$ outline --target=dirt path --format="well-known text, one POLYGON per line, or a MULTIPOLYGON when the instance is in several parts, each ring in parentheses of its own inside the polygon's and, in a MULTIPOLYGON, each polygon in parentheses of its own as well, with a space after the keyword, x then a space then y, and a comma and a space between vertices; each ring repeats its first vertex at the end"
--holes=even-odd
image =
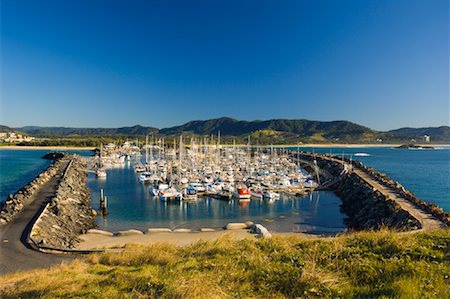
POLYGON ((57 174, 41 187, 39 191, 34 196, 33 201, 29 204, 8 224, 0 228, 0 274, 32 269, 37 268, 43 268, 58 264, 63 261, 67 261, 74 258, 72 256, 68 256, 48 254, 33 250, 27 243, 26 240, 34 222, 44 208, 46 204, 54 194, 60 177, 67 165, 69 161, 66 161, 61 167, 57 174))

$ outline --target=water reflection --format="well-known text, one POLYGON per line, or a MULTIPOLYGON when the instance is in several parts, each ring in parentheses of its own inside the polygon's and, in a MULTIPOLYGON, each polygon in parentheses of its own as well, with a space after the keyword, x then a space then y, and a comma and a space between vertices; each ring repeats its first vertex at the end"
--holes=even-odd
POLYGON ((104 189, 105 194, 108 198, 108 214, 107 218, 98 217, 98 224, 101 229, 115 230, 133 228, 145 230, 150 227, 168 227, 172 228, 185 227, 196 229, 207 227, 219 228, 230 222, 240 222, 249 221, 258 222, 275 231, 292 231, 331 232, 344 230, 343 216, 339 211, 340 199, 330 192, 315 192, 308 194, 304 197, 295 199, 283 197, 274 201, 257 200, 243 201, 236 200, 224 201, 209 197, 201 198, 194 202, 163 202, 157 198, 153 198, 148 190, 148 185, 139 182, 130 162, 120 167, 114 167, 106 168, 107 174, 107 180, 98 180, 92 173, 88 179, 88 185, 91 189, 92 205, 96 210, 99 206, 100 189, 104 189))

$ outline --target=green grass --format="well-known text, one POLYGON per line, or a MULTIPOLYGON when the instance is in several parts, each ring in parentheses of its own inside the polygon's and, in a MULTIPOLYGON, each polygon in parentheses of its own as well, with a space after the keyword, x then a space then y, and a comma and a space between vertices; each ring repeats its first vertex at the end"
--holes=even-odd
POLYGON ((227 237, 211 242, 201 242, 188 247, 177 247, 165 244, 146 246, 129 245, 123 253, 94 254, 84 259, 50 269, 13 274, 1 277, 0 297, 44 297, 139 298, 168 297, 191 298, 195 297, 208 298, 251 297, 265 298, 305 297, 371 298, 375 297, 396 298, 450 298, 450 229, 431 233, 403 234, 388 231, 374 232, 363 232, 341 237, 309 240, 296 237, 277 237, 267 240, 245 240, 237 241, 227 237))

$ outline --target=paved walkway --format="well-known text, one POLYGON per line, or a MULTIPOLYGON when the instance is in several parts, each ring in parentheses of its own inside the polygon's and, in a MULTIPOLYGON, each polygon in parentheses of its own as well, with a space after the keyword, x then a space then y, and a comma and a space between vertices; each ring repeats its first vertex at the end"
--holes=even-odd
POLYGON ((379 191, 385 196, 395 201, 399 204, 402 209, 408 212, 421 223, 423 231, 431 231, 446 228, 448 227, 441 221, 437 219, 431 214, 424 211, 410 202, 406 199, 398 195, 395 190, 380 184, 380 183, 372 178, 366 173, 362 171, 357 169, 353 169, 353 172, 379 191))
MULTIPOLYGON (((424 211, 415 205, 399 195, 396 191, 389 187, 385 186, 381 184, 375 179, 365 172, 353 167, 352 170, 353 172, 370 185, 378 190, 385 196, 395 201, 399 204, 401 208, 409 213, 421 223, 422 227, 421 231, 431 231, 445 228, 449 227, 444 223, 436 218, 431 214, 424 211)), ((326 157, 326 159, 343 164, 349 164, 339 159, 326 157)))
POLYGON ((52 266, 69 260, 74 258, 68 255, 58 255, 48 254, 33 250, 27 243, 26 240, 34 222, 40 214, 44 207, 54 194, 60 177, 67 165, 69 161, 66 161, 61 167, 57 174, 41 187, 39 191, 34 196, 32 202, 25 207, 11 222, 4 226, 0 227, 0 274, 2 274, 37 268, 43 268, 52 266))

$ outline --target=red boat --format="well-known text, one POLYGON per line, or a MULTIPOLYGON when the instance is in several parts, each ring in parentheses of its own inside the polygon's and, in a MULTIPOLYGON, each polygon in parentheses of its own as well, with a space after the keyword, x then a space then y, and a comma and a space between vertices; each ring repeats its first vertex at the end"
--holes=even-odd
POLYGON ((234 196, 239 199, 250 199, 251 196, 250 191, 244 184, 241 184, 236 186, 236 191, 234 192, 234 196))

